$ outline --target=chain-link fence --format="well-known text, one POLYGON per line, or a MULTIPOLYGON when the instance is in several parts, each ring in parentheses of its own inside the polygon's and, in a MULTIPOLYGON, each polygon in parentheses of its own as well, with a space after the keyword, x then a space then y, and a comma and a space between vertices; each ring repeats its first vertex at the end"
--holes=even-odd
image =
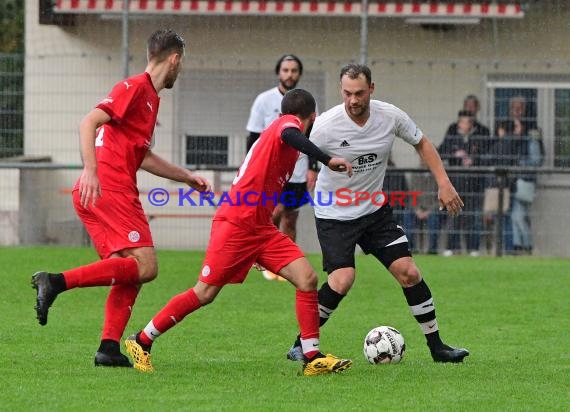
MULTIPOLYGON (((513 196, 519 184, 514 176, 504 177, 505 197, 498 195, 495 172, 484 176, 474 171, 482 166, 507 170, 523 167, 540 168, 521 179, 534 185, 534 200, 524 216, 531 216, 534 254, 568 255, 564 245, 570 240, 561 205, 568 201, 570 183, 565 172, 570 164, 570 76, 569 43, 559 41, 570 34, 567 23, 570 14, 570 3, 561 0, 501 2, 523 6, 524 18, 480 18, 476 24, 416 24, 396 15, 391 18, 371 17, 368 23, 367 61, 372 70, 376 88, 373 98, 392 103, 406 111, 439 149, 447 166, 473 172, 473 176, 451 174, 468 205, 464 216, 475 210, 477 215, 448 228, 450 220, 438 223, 443 228, 436 252, 476 250, 474 238, 462 235, 447 245, 447 235, 467 230, 479 234, 479 253, 497 250, 508 254, 515 245, 507 233, 498 237, 492 216, 501 199, 506 217, 517 206, 513 196), (467 96, 476 96, 479 105, 465 106, 467 96), (461 112, 470 109, 471 117, 461 112)), ((359 58, 361 20, 352 16, 264 16, 223 13, 218 15, 150 14, 133 14, 129 21, 129 66, 132 74, 145 70, 145 39, 154 27, 171 27, 184 34, 189 46, 179 78, 173 90, 162 92, 153 150, 174 163, 207 169, 219 192, 228 188, 233 172, 245 156, 246 124, 252 102, 259 93, 276 85, 275 62, 282 53, 295 53, 303 60, 304 72, 299 86, 310 91, 316 98, 320 113, 341 102, 337 80, 341 66, 359 58)), ((0 210, 3 244, 51 243, 75 243, 84 239, 68 198, 80 165, 77 131, 80 120, 122 78, 124 67, 121 20, 106 12, 70 15, 65 27, 39 25, 38 3, 27 1, 26 55, 0 55, 0 210), (44 160, 54 163, 47 166, 6 164, 6 157, 17 161, 44 160)), ((158 245, 168 247, 203 248, 213 207, 193 207, 190 212, 179 207, 154 209, 146 202, 158 245)), ((406 185, 415 186, 421 165, 412 148, 397 141, 393 149, 394 166, 406 171, 406 185)), ((178 186, 140 174, 141 196, 157 186, 177 194, 178 186)), ((312 230, 299 234, 301 244, 317 251, 312 230)), ((305 228, 312 228, 310 207, 303 209, 305 228)), ((81 7, 102 2, 60 2, 81 7)), ((510 227, 507 217, 499 219, 499 226, 510 227)), ((418 250, 430 251, 429 244, 418 243, 418 250)), ((418 220, 408 213, 407 226, 418 220)), ((403 5, 415 2, 395 1, 403 5)))
MULTIPOLYGON (((390 168, 384 183, 385 198, 375 195, 361 201, 382 202, 384 198, 393 208, 397 219, 406 230, 413 252, 447 256, 465 254, 476 256, 525 255, 568 256, 567 242, 570 225, 563 205, 570 201, 570 189, 560 185, 559 179, 567 180, 569 174, 561 174, 559 169, 505 167, 451 167, 449 173, 452 181, 457 186, 465 204, 462 215, 452 218, 439 209, 436 185, 430 173, 423 169, 390 168), (522 179, 533 185, 530 189, 518 181, 522 179)), ((0 245, 51 244, 86 245, 90 242, 74 212, 71 199, 72 183, 80 173, 80 168, 62 168, 56 165, 47 164, 15 164, 9 169, 5 163, 0 170, 0 245)), ((205 200, 196 193, 189 195, 187 186, 144 175, 139 178, 140 198, 148 218, 157 247, 164 248, 204 250, 207 245, 212 217, 221 201, 223 192, 228 190, 235 171, 226 169, 220 170, 204 170, 199 172, 213 183, 216 194, 213 200, 205 200)), ((312 208, 310 204, 301 208, 298 242, 305 251, 320 252, 316 236, 312 208)), ((311 193, 312 202, 327 201, 327 194, 311 193)))

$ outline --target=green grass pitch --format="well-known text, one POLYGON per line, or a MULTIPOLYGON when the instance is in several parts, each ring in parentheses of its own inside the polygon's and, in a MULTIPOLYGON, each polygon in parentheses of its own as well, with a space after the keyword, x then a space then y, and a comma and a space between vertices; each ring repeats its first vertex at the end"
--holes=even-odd
MULTIPOLYGON (((30 275, 37 270, 59 271, 91 262, 97 257, 89 248, 0 248, 1 333, 0 342, 2 360, 0 365, 1 409, 8 411, 132 411, 143 410, 182 411, 487 411, 568 411, 570 407, 570 261, 561 259, 515 258, 483 258, 418 256, 416 260, 434 295, 441 333, 447 344, 465 346, 472 352, 463 365, 433 364, 418 326, 409 312, 400 288, 387 272, 371 257, 358 256, 356 285, 321 334, 321 349, 354 360, 353 368, 343 374, 308 378, 299 375, 301 366, 284 358, 297 330, 294 308, 294 288, 289 284, 267 281, 253 271, 243 285, 226 287, 213 304, 193 314, 158 340, 152 352, 156 373, 145 375, 134 370, 94 368, 92 361, 98 346, 106 288, 77 289, 61 295, 52 306, 47 327, 38 326, 34 313, 35 292, 30 286, 30 275), (383 324, 397 327, 406 339, 407 351, 401 364, 372 366, 366 362, 361 351, 364 337, 371 328, 383 324)), ((203 253, 196 252, 159 251, 160 276, 142 289, 126 333, 138 330, 174 295, 195 284, 203 253)), ((315 267, 320 269, 320 255, 309 256, 315 267)))

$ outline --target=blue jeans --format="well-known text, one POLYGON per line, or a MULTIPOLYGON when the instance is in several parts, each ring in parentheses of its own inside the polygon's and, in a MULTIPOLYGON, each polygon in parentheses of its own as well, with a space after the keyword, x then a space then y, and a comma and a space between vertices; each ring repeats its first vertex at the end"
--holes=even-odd
POLYGON ((529 212, 531 203, 522 202, 512 197, 511 222, 512 226, 513 246, 516 247, 520 247, 524 249, 532 249, 532 237, 530 225, 530 219, 529 212))
MULTIPOLYGON (((508 254, 514 250, 513 241, 513 231, 511 219, 510 209, 506 214, 503 215, 503 251, 508 254)), ((512 199, 511 202, 512 205, 512 199)))

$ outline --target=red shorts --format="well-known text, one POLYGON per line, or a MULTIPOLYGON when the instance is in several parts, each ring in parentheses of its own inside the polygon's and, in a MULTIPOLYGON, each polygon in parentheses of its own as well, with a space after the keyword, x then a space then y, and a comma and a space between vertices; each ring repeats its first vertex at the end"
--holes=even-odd
POLYGON ((282 233, 275 227, 268 226, 254 233, 227 221, 219 220, 213 220, 210 239, 206 254, 199 278, 201 282, 220 287, 230 283, 242 283, 254 263, 258 263, 272 272, 277 273, 288 264, 304 256, 299 247, 288 237, 282 233))
POLYGON ((125 249, 143 247, 153 247, 153 243, 149 225, 139 198, 136 194, 104 190, 102 197, 98 198, 95 207, 91 206, 84 208, 80 203, 79 190, 73 190, 73 201, 76 212, 86 229, 100 258, 105 259, 115 252, 125 249))

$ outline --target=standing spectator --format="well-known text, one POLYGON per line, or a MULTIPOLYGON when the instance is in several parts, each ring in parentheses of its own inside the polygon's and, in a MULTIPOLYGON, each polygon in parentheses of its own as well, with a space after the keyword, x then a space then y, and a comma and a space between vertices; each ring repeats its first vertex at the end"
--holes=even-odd
MULTIPOLYGON (((279 82, 277 86, 263 92, 257 96, 251 108, 250 115, 246 128, 249 132, 246 148, 248 152, 260 136, 261 132, 274 120, 281 114, 281 104, 284 94, 296 87, 303 73, 303 66, 301 60, 293 54, 287 54, 280 57, 275 66, 275 73, 278 77, 279 82)), ((294 241, 296 240, 296 227, 299 213, 299 209, 302 205, 303 194, 309 190, 313 190, 316 178, 316 172, 309 169, 309 161, 307 156, 301 153, 291 176, 285 187, 284 191, 293 195, 287 197, 287 204, 279 203, 273 212, 273 222, 279 229, 294 241)), ((283 279, 263 268, 262 273, 267 280, 283 279)), ((305 132, 309 134, 310 129, 305 132)))
MULTIPOLYGON (((503 155, 507 154, 510 158, 509 165, 516 166, 541 166, 544 150, 539 131, 535 120, 527 118, 526 107, 526 99, 520 95, 510 98, 509 105, 509 119, 498 123, 496 129, 497 137, 501 143, 503 155)), ((510 178, 511 199, 510 222, 512 234, 512 243, 515 254, 531 254, 533 247, 531 228, 530 213, 536 182, 536 175, 532 173, 524 173, 510 178)))
MULTIPOLYGON (((451 172, 450 177, 454 185, 463 197, 465 204, 465 213, 455 219, 451 219, 451 229, 448 235, 448 242, 447 249, 444 253, 445 256, 450 256, 461 251, 461 234, 465 235, 466 248, 471 256, 478 256, 482 226, 482 218, 483 196, 485 185, 485 178, 477 174, 451 172)), ((457 128, 448 128, 456 131, 456 134, 447 134, 438 150, 442 158, 448 166, 460 167, 467 169, 480 164, 480 156, 483 152, 488 151, 489 137, 476 135, 475 121, 471 111, 461 110, 458 114, 457 128)))
MULTIPOLYGON (((463 110, 470 113, 473 119, 473 130, 472 134, 475 136, 488 137, 490 136, 490 129, 478 121, 477 117, 480 110, 480 104, 478 98, 474 95, 469 95, 465 97, 463 104, 463 110)), ((450 124, 447 131, 445 135, 449 135, 453 136, 458 134, 457 128, 458 126, 458 122, 453 122, 455 123, 450 124)))
POLYGON ((132 366, 127 357, 121 354, 119 343, 142 284, 153 280, 158 272, 155 251, 148 222, 139 199, 136 176, 139 168, 161 177, 187 184, 201 192, 211 190, 209 183, 204 179, 159 157, 151 149, 159 104, 159 91, 172 88, 180 71, 186 42, 172 30, 158 30, 148 38, 147 49, 148 64, 144 72, 117 83, 108 96, 86 115, 81 122, 79 132, 81 157, 84 165, 83 172, 73 188, 73 201, 75 209, 91 238, 101 261, 58 273, 37 272, 32 278, 32 285, 37 291, 36 312, 40 325, 47 324, 49 308, 59 294, 72 289, 97 286, 111 287, 105 308, 105 315, 101 342, 94 359, 95 366, 132 366))
POLYGON ((506 120, 498 121, 496 127, 496 133, 498 137, 515 137, 528 136, 530 131, 537 129, 536 121, 527 117, 526 112, 526 98, 522 96, 514 96, 509 101, 509 118, 506 120))

